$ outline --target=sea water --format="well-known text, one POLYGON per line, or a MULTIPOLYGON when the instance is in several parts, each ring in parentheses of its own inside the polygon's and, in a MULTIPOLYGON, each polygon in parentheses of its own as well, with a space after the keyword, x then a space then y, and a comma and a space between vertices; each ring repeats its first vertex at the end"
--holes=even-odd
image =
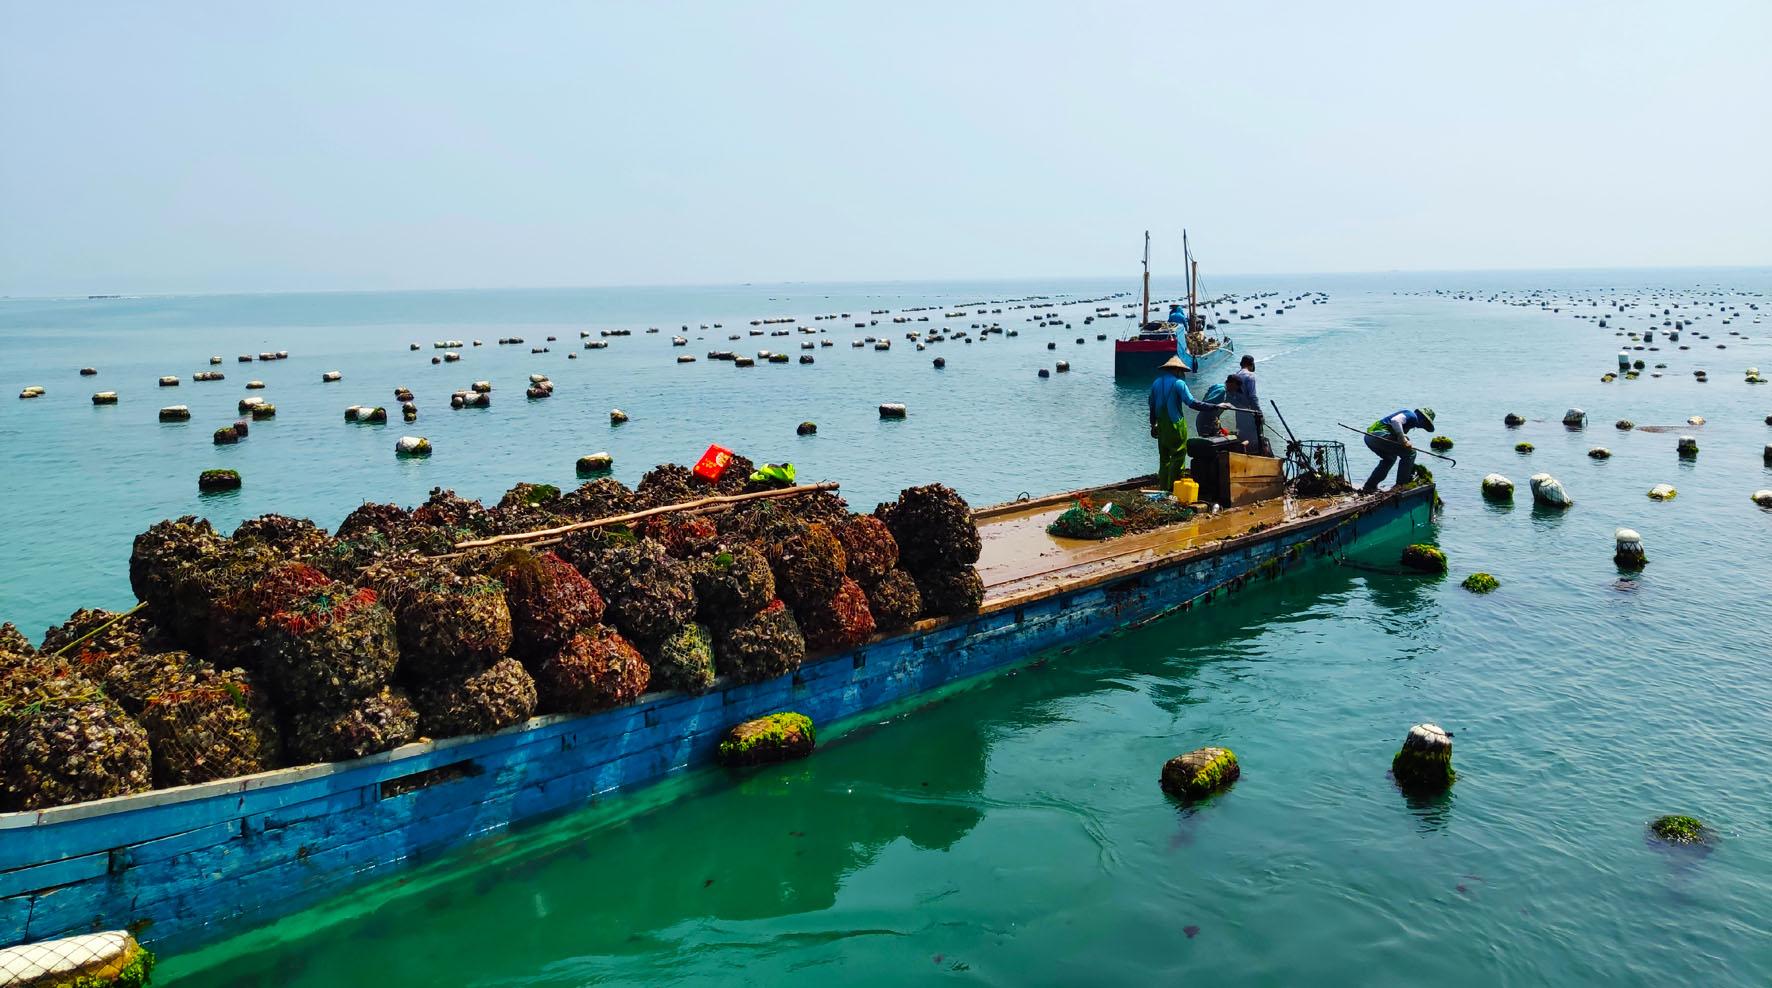
MULTIPOLYGON (((1742 383, 1745 366, 1772 370, 1766 270, 1230 278, 1208 289, 1328 299, 1220 327, 1259 362, 1260 385, 1301 439, 1346 439, 1357 478, 1374 459, 1345 431, 1401 407, 1434 406, 1458 466, 1429 459, 1447 503, 1433 536, 1452 560, 1449 579, 1404 576, 1370 553, 1127 633, 1044 655, 931 704, 839 725, 810 760, 739 775, 704 770, 488 841, 257 931, 164 961, 157 983, 188 985, 555 985, 756 981, 891 984, 942 978, 994 983, 1764 983, 1772 970, 1771 663, 1772 515, 1748 501, 1772 476, 1762 461, 1772 390, 1742 383), (1443 799, 1405 799, 1386 774, 1408 725, 1426 719, 1454 731, 1458 783, 1443 799), (1237 751, 1244 776, 1227 794, 1183 809, 1160 794, 1156 775, 1168 756, 1210 743, 1237 751), (1654 325, 1664 377, 1602 384, 1626 330, 1654 325), (1715 836, 1704 848, 1667 848, 1647 838, 1646 822, 1670 811, 1703 817, 1715 836), (1622 525, 1643 533, 1651 563, 1632 579, 1612 564, 1612 530, 1622 525), (1727 327, 1713 308, 1675 344, 1663 343, 1659 306, 1688 315, 1721 298, 1740 308, 1727 327), (1560 477, 1576 502, 1563 514, 1532 509, 1525 480, 1541 470, 1560 477), (1476 483, 1487 472, 1508 474, 1520 489, 1512 507, 1484 503, 1476 483), (1456 583, 1476 569, 1496 574, 1502 589, 1474 597, 1456 583), (1641 303, 1598 328, 1606 299, 1641 303), (1589 412, 1583 432, 1559 424, 1570 405, 1589 412), (1678 435, 1698 437, 1697 460, 1676 458, 1678 435), (1678 430, 1618 432, 1614 418, 1678 430), (1672 502, 1644 497, 1660 481, 1680 490, 1672 502)), ((628 483, 658 461, 691 462, 710 441, 833 480, 859 510, 911 483, 944 480, 978 504, 1112 480, 1155 469, 1140 384, 1115 386, 1110 341, 1132 320, 1081 321, 1101 301, 1061 308, 1071 326, 1039 328, 1007 299, 1092 299, 1129 288, 1120 281, 1077 281, 0 301, 0 385, 45 385, 45 398, 0 403, 0 615, 37 633, 78 606, 126 606, 128 539, 158 518, 196 512, 223 528, 271 510, 333 524, 363 499, 416 503, 435 485, 489 500, 520 479, 570 485, 576 456, 607 448, 628 483), (707 350, 800 352, 801 337, 749 337, 749 319, 841 313, 811 366, 709 362, 707 350), (209 445, 255 376, 279 412, 235 448, 209 445), (1021 333, 915 351, 904 331, 977 322, 1021 333), (195 474, 215 465, 242 470, 240 493, 200 498, 195 474), (450 411, 446 395, 481 378, 495 383, 492 409, 450 411), (428 461, 395 460, 394 438, 426 434, 438 449, 428 461), (459 363, 431 366, 433 340, 477 339, 459 363), (347 425, 346 405, 388 405, 393 425, 347 425), (579 330, 634 329, 604 350, 579 350, 579 330), (527 403, 521 388, 532 371, 555 380, 556 397, 527 403), (420 421, 399 425, 393 387, 416 391, 420 421), (192 384, 211 353, 224 356, 225 383, 192 384), (157 424, 155 408, 189 403, 190 425, 157 424), (282 362, 237 364, 236 353, 289 349, 282 362), (906 307, 926 305, 930 323, 890 324, 906 307), (906 402, 905 421, 878 420, 880 401, 906 402), (848 345, 866 334, 894 340, 888 353, 848 345), (89 404, 99 389, 121 392, 114 408, 89 404)))

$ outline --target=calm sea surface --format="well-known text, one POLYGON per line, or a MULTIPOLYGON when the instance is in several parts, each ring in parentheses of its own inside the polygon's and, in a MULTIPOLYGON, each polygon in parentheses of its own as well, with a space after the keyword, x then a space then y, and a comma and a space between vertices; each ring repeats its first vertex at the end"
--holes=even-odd
MULTIPOLYGON (((811 760, 736 778, 705 771, 475 846, 380 886, 163 964, 161 985, 558 985, 719 981, 890 984, 940 979, 991 984, 1766 984, 1772 971, 1772 517, 1748 496, 1771 485, 1772 387, 1743 384, 1745 367, 1772 369, 1772 271, 1686 270, 1222 279, 1213 290, 1275 294, 1260 317, 1227 327, 1300 437, 1331 439, 1401 406, 1433 405, 1459 465, 1432 462, 1448 507, 1434 532, 1454 567, 1443 581, 1337 566, 1039 661, 924 706, 832 728, 811 760), (1456 732, 1457 786, 1444 800, 1406 801, 1386 773, 1407 726, 1424 719, 1456 732), (1155 785, 1165 758, 1208 743, 1234 748, 1245 774, 1229 794, 1182 812, 1155 785), (1602 385, 1626 330, 1659 329, 1663 318, 1689 321, 1682 343, 1634 353, 1665 376, 1602 385), (1708 849, 1665 849, 1645 839, 1645 822, 1667 811, 1702 816, 1718 835, 1708 849), (1577 504, 1561 516, 1532 510, 1525 479, 1543 470, 1562 478, 1577 504), (1610 561, 1616 526, 1640 530, 1652 563, 1625 582, 1610 561), (1495 508, 1477 496, 1485 472, 1513 477, 1520 502, 1495 508), (1496 574, 1501 590, 1478 598, 1456 586, 1473 569, 1496 574), (1273 304, 1310 290, 1328 297, 1273 316, 1273 304), (1560 426, 1568 406, 1589 411, 1585 432, 1560 426), (1675 457, 1678 435, 1699 437, 1696 461, 1675 457), (1679 430, 1617 432, 1615 418, 1679 430), (1661 481, 1680 492, 1662 504, 1644 494, 1661 481)), ((417 503, 435 485, 489 500, 523 479, 570 485, 577 456, 606 449, 629 484, 657 461, 691 462, 712 441, 831 480, 863 511, 910 483, 944 480, 979 504, 1154 470, 1141 387, 1115 386, 1110 342, 1131 320, 1082 321, 1089 311, 1130 297, 1061 306, 1070 326, 1041 328, 1009 299, 1091 300, 1137 287, 1128 280, 0 301, 1 614, 35 635, 79 606, 127 607, 129 539, 158 518, 200 513, 224 529, 271 510, 334 525, 363 499, 417 503), (772 315, 795 316, 837 340, 809 366, 711 362, 707 350, 799 350, 800 336, 726 338, 772 315), (253 378, 279 412, 234 448, 210 444, 253 378), (996 321, 1022 335, 912 349, 904 329, 996 321), (239 494, 198 497, 196 473, 225 465, 244 474, 239 494), (491 409, 450 411, 449 392, 490 379, 491 409), (390 406, 389 426, 345 424, 351 404, 390 406), (395 438, 429 436, 430 460, 397 461, 395 438), (633 329, 597 352, 580 350, 580 330, 633 329), (486 341, 435 367, 433 340, 486 341), (395 386, 416 392, 420 420, 399 424, 395 386), (523 400, 532 372, 554 379, 555 398, 523 400), (158 424, 157 407, 189 404, 190 424, 158 424), (236 354, 288 349, 288 361, 239 364, 236 354), (897 339, 890 353, 849 346, 867 333, 897 339), (911 328, 889 322, 912 306, 937 306, 911 328), (909 404, 906 421, 880 421, 881 401, 909 404), (225 382, 191 383, 217 354, 225 382), (93 407, 95 390, 117 390, 118 406, 93 407), (9 397, 29 384, 49 390, 30 402, 9 397), (1037 379, 1060 358, 1072 371, 1037 379)), ((1356 440, 1348 455, 1356 475, 1373 462, 1356 440)))

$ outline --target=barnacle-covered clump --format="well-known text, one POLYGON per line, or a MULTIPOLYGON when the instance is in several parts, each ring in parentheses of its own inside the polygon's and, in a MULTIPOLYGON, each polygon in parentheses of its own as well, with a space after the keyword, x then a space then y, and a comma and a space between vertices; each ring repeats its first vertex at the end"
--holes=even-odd
POLYGON ((622 515, 636 510, 637 500, 634 492, 612 477, 602 477, 588 482, 565 494, 551 506, 556 513, 575 520, 585 521, 622 515))
POLYGON ((750 544, 738 542, 728 544, 694 561, 692 567, 693 581, 698 603, 698 613, 702 621, 721 628, 737 624, 766 607, 776 594, 775 580, 768 561, 762 553, 750 544))
POLYGON ((850 514, 846 500, 831 491, 813 491, 781 499, 780 504, 782 509, 807 523, 824 523, 835 527, 837 523, 847 520, 850 514))
POLYGON ((436 680, 416 687, 411 698, 419 714, 419 729, 424 736, 437 737, 487 733, 522 722, 534 713, 538 699, 536 683, 522 664, 513 658, 503 658, 483 670, 464 677, 436 680))
POLYGON ((836 591, 829 599, 806 607, 797 612, 808 648, 815 650, 832 650, 855 647, 864 643, 874 635, 875 622, 869 608, 867 597, 861 585, 852 579, 844 578, 836 591))
POLYGON ((478 501, 460 497, 451 490, 434 487, 427 500, 413 511, 411 516, 415 524, 430 530, 421 537, 432 543, 443 543, 443 552, 455 542, 483 536, 490 533, 493 525, 486 508, 478 501))
POLYGON ((430 578, 390 600, 396 619, 402 675, 416 682, 463 676, 483 670, 509 653, 513 643, 513 621, 502 582, 486 574, 463 575, 437 566, 425 568, 430 578))
POLYGON ((0 623, 0 654, 4 654, 19 657, 28 657, 36 654, 36 650, 26 636, 11 622, 0 623))
POLYGON ((952 570, 973 565, 980 556, 982 543, 968 503, 951 489, 939 483, 905 489, 894 502, 883 503, 876 508, 875 515, 884 521, 897 541, 901 563, 915 574, 923 570, 952 570))
MULTIPOLYGON (((713 485, 711 493, 723 495, 732 495, 742 493, 749 489, 751 474, 755 472, 756 466, 752 460, 742 454, 733 453, 724 471, 713 485)), ((695 482, 702 487, 707 487, 706 482, 697 477, 695 482)))
POLYGON ((358 570, 395 556, 421 542, 428 529, 414 522, 410 512, 396 504, 368 502, 361 505, 348 514, 338 527, 334 544, 322 560, 316 560, 315 564, 336 578, 349 579, 358 570))
POLYGON ((651 664, 652 687, 676 689, 693 694, 701 694, 711 688, 717 675, 714 657, 714 643, 712 634, 706 625, 690 622, 661 643, 651 664))
POLYGON ((549 712, 586 713, 630 702, 645 693, 650 680, 650 667, 638 650, 615 630, 603 625, 595 625, 575 635, 557 652, 541 662, 535 674, 542 710, 549 712))
POLYGON ((922 597, 916 582, 907 571, 895 568, 874 584, 865 587, 870 612, 879 631, 895 631, 913 624, 923 613, 922 597))
POLYGON ((214 673, 211 665, 186 651, 175 650, 162 652, 135 652, 110 655, 108 661, 95 661, 90 652, 71 661, 81 675, 97 685, 132 716, 139 716, 148 701, 159 693, 195 687, 202 678, 214 673))
POLYGON ((645 540, 616 542, 592 560, 591 568, 584 571, 606 600, 608 619, 625 637, 648 650, 679 629, 695 616, 696 601, 691 571, 688 565, 667 555, 657 543, 645 540))
POLYGON ((104 697, 98 687, 67 677, 39 684, 34 700, 21 704, 17 695, 3 702, 12 705, 0 714, 5 733, 0 738, 0 811, 31 810, 146 791, 151 785, 151 757, 147 734, 120 706, 104 697))
POLYGON ((1225 788, 1240 778, 1240 766, 1235 755, 1230 749, 1219 747, 1206 747, 1177 756, 1164 764, 1160 776, 1160 787, 1172 796, 1189 800, 1202 798, 1225 788))
POLYGON ((701 516, 661 515, 643 520, 639 527, 639 535, 658 542, 670 556, 679 559, 690 559, 707 551, 719 541, 719 530, 711 519, 701 516))
POLYGON ((816 733, 811 718, 799 713, 786 712, 769 715, 739 724, 729 730, 717 749, 717 758, 722 764, 734 767, 778 762, 808 757, 815 747, 816 733))
POLYGON ((394 616, 379 603, 374 589, 353 587, 331 579, 312 580, 319 571, 298 562, 279 569, 301 568, 294 573, 302 579, 288 581, 282 599, 272 600, 259 621, 262 666, 270 675, 277 700, 288 709, 298 711, 342 711, 357 701, 375 695, 389 682, 399 656, 394 616))
POLYGON ((250 774, 278 766, 281 760, 280 737, 269 704, 242 670, 202 670, 185 682, 152 692, 142 705, 137 716, 148 737, 152 755, 154 785, 164 787, 192 784, 250 774))
POLYGON ((872 584, 884 578, 898 563, 899 551, 897 542, 884 522, 876 517, 868 515, 850 515, 841 524, 833 526, 845 553, 847 576, 865 585, 872 584))
POLYGON ((719 672, 739 683, 757 682, 795 671, 806 656, 804 637, 793 615, 782 601, 775 600, 750 618, 724 631, 716 644, 716 661, 719 672))
POLYGON ((821 522, 808 525, 805 530, 783 542, 764 546, 764 551, 769 555, 775 575, 777 590, 782 599, 797 609, 805 609, 827 601, 836 593, 845 578, 847 558, 841 543, 828 525, 821 522))
POLYGON ((956 568, 927 569, 911 573, 919 590, 925 616, 952 616, 976 612, 983 603, 984 589, 982 579, 970 565, 956 568))
POLYGON ((559 650, 576 632, 602 621, 606 603, 592 582, 553 551, 535 553, 525 549, 511 549, 499 556, 491 571, 504 584, 514 635, 514 650, 521 656, 539 659, 559 650))
POLYGON ((240 666, 254 672, 262 668, 262 621, 266 616, 309 593, 323 590, 338 582, 318 566, 284 562, 277 553, 260 543, 230 544, 203 578, 203 589, 209 600, 206 647, 194 649, 219 667, 240 666))
POLYGON ((215 532, 208 521, 189 516, 158 522, 134 539, 129 565, 130 585, 137 598, 146 602, 176 639, 187 648, 199 648, 206 644, 210 599, 203 577, 221 558, 226 541, 215 532))
POLYGON ((639 508, 650 508, 679 503, 704 497, 707 493, 689 468, 676 464, 667 463, 656 467, 643 475, 635 493, 639 508))
POLYGON ((330 535, 310 521, 276 514, 267 514, 244 522, 237 527, 232 537, 232 544, 236 549, 260 546, 279 558, 292 561, 308 561, 327 557, 335 544, 330 535))
POLYGON ((348 707, 335 712, 313 709, 299 711, 292 715, 287 750, 290 764, 353 759, 399 747, 417 737, 418 714, 406 694, 397 688, 382 688, 352 702, 348 707))
POLYGON ((542 483, 520 482, 505 492, 498 503, 498 507, 506 509, 520 507, 550 507, 560 500, 561 492, 556 485, 542 483))
POLYGON ((40 651, 48 655, 60 654, 80 665, 103 665, 112 660, 170 646, 169 640, 143 613, 129 614, 98 609, 81 608, 73 613, 67 622, 49 629, 44 636, 40 651))

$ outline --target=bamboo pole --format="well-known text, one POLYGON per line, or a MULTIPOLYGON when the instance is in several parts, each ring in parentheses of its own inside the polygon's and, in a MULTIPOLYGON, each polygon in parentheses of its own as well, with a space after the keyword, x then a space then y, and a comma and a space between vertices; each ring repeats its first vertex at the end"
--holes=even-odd
POLYGON ((751 501, 786 497, 838 489, 839 485, 833 481, 733 495, 720 495, 618 515, 523 533, 512 533, 456 543, 452 548, 458 551, 492 546, 501 544, 557 537, 581 530, 624 524, 660 515, 709 507, 729 505, 751 501))

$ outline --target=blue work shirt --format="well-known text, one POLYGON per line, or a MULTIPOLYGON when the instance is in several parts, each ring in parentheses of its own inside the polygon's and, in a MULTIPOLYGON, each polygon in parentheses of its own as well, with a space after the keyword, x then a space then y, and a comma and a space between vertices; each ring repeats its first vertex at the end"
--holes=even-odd
POLYGON ((1205 410, 1212 407, 1208 403, 1196 400, 1184 380, 1164 370, 1154 381, 1149 394, 1149 410, 1153 421, 1175 423, 1183 421, 1183 406, 1197 410, 1205 410))
POLYGON ((1252 370, 1240 369, 1231 375, 1241 380, 1242 395, 1249 400, 1250 407, 1259 407, 1256 376, 1252 370))

